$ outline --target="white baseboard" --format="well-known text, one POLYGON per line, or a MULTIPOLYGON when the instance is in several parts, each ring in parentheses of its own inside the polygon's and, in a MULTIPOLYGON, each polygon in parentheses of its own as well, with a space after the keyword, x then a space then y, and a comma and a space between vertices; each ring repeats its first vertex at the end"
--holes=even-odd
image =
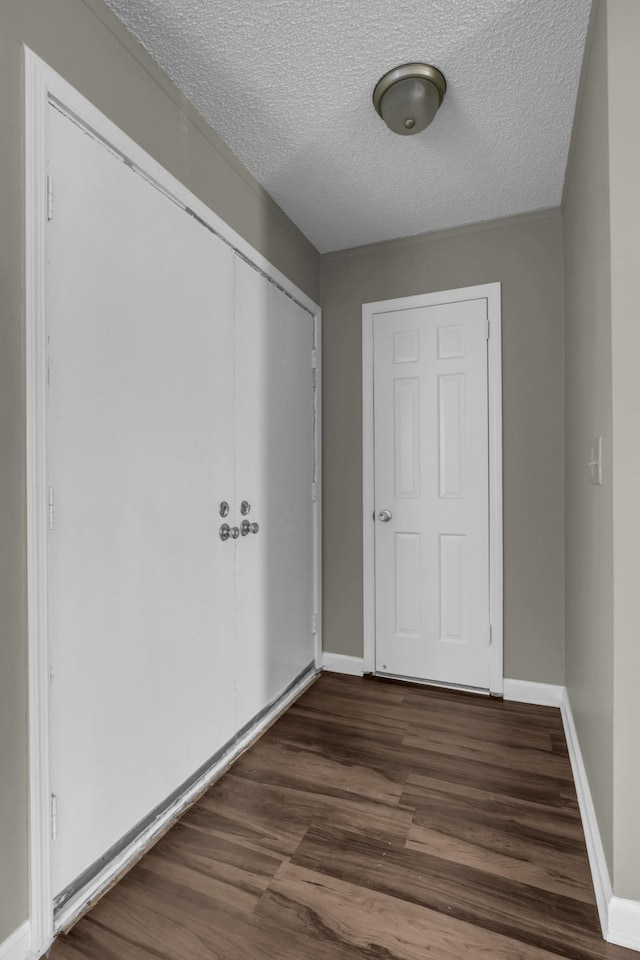
POLYGON ((609 900, 608 919, 608 929, 607 940, 615 944, 635 950, 640 952, 640 902, 614 896, 609 900))
POLYGON ((585 837, 600 922, 604 938, 608 940, 609 922, 609 904, 612 898, 612 891, 608 867, 605 856, 587 776, 582 756, 567 689, 563 687, 563 694, 561 704, 561 712, 566 739, 585 837))
MULTIPOLYGON (((106 867, 60 909, 54 919, 54 931, 56 935, 69 927, 101 897, 104 892, 116 882, 201 794, 205 792, 256 739, 314 682, 318 672, 305 676, 273 704, 215 764, 211 767, 150 824, 134 841, 109 862, 106 867)), ((0 953, 0 960, 6 959, 0 953)))
POLYGON ((505 700, 537 705, 560 707, 562 702, 564 687, 555 685, 509 679, 505 678, 503 695, 505 700))
POLYGON ((30 960, 31 956, 31 933, 29 920, 20 925, 11 935, 0 944, 0 960, 30 960))
POLYGON ((563 694, 561 711, 584 832, 597 905, 603 935, 606 941, 640 952, 640 901, 625 899, 613 895, 610 877, 599 830, 595 811, 573 717, 568 693, 565 687, 563 694))
POLYGON ((322 665, 323 670, 355 676, 363 676, 364 672, 364 662, 363 658, 356 657, 333 653, 327 651, 323 652, 322 665))
POLYGON ((608 941, 640 952, 640 902, 614 896, 587 776, 573 717, 567 688, 560 686, 504 679, 504 699, 514 701, 540 705, 560 707, 585 838, 596 899, 597 908, 603 936, 608 941))

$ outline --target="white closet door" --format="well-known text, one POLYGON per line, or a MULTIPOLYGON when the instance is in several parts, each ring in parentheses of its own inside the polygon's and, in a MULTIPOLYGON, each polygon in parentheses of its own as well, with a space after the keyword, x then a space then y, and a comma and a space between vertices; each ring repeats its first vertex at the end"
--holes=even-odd
MULTIPOLYGON (((69 119, 49 108, 49 148, 55 195, 53 219, 48 226, 47 322, 49 342, 48 459, 54 502, 54 527, 49 536, 49 626, 51 650, 51 781, 57 800, 57 838, 53 844, 53 890, 58 895, 199 768, 235 732, 233 605, 233 543, 220 541, 218 503, 233 498, 233 255, 218 239, 69 119)), ((245 546, 257 549, 269 533, 245 546)))
POLYGON ((236 523, 243 521, 238 509, 243 499, 252 506, 246 519, 259 525, 259 533, 240 537, 236 544, 236 628, 238 651, 238 720, 241 727, 283 691, 314 658, 312 631, 313 595, 313 376, 312 372, 313 318, 240 258, 236 258, 236 523))

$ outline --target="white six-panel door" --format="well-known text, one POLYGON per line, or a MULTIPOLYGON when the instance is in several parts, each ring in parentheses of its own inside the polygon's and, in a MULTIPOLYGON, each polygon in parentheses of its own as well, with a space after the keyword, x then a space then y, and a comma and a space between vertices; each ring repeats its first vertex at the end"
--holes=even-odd
POLYGON ((489 552, 489 438, 487 356, 487 302, 486 298, 374 313, 373 322, 375 545, 375 668, 380 673, 487 689, 490 683, 489 552))

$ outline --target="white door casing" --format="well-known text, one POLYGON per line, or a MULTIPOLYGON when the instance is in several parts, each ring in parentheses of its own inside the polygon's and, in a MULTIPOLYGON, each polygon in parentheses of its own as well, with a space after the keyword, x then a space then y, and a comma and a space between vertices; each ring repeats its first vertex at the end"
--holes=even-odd
POLYGON ((502 692, 502 579, 500 360, 499 283, 363 306, 364 423, 364 557, 365 669, 384 674, 502 692), (386 523, 378 515, 384 509, 392 515, 386 523))

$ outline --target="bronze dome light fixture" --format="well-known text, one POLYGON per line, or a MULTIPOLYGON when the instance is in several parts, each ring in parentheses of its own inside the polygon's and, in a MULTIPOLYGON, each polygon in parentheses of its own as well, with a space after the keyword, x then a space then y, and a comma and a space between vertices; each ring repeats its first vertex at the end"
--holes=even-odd
POLYGON ((416 134, 424 130, 433 120, 446 92, 446 81, 444 75, 434 66, 421 63, 408 63, 394 68, 383 75, 377 83, 373 92, 373 102, 376 110, 393 133, 404 136, 416 134))

